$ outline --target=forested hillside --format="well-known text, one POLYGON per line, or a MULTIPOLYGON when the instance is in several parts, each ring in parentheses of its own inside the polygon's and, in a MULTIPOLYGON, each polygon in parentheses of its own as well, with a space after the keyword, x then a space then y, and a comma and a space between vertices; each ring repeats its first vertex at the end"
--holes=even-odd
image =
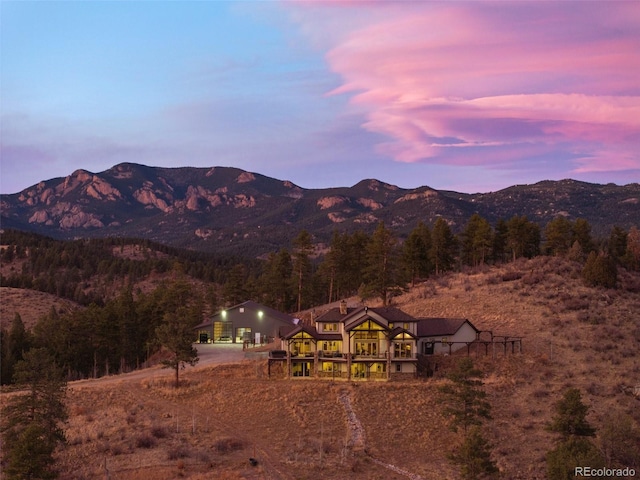
MULTIPOLYGON (((374 232, 335 233, 328 245, 316 243, 312 233, 302 230, 290 245, 270 253, 264 260, 252 260, 177 249, 143 240, 123 239, 90 239, 62 241, 11 230, 2 232, 0 259, 1 286, 46 292, 77 303, 78 308, 62 311, 53 308, 38 320, 33 329, 25 328, 18 308, 2 317, 3 367, 7 369, 31 346, 48 348, 72 378, 82 378, 138 368, 161 347, 155 335, 163 321, 180 316, 195 325, 222 306, 229 306, 251 299, 285 312, 296 312, 354 295, 366 302, 380 301, 384 306, 415 283, 450 272, 491 266, 542 255, 563 257, 578 265, 586 285, 608 288, 619 287, 618 268, 636 272, 640 267, 640 232, 634 226, 628 231, 615 227, 605 239, 593 238, 589 222, 579 219, 573 222, 561 216, 551 221, 542 229, 522 215, 492 225, 478 214, 472 216, 460 234, 454 234, 448 223, 440 217, 431 227, 419 222, 404 241, 381 221, 374 232)), ((6 371, 1 380, 8 383, 12 376, 6 371)))

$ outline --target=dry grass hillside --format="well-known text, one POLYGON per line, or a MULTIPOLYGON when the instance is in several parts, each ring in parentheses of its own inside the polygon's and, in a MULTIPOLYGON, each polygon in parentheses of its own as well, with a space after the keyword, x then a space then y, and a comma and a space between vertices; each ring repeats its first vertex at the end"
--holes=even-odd
POLYGON ((41 317, 49 313, 52 307, 58 312, 63 311, 69 311, 80 307, 75 303, 50 294, 33 290, 7 287, 0 287, 0 326, 8 329, 17 312, 28 329, 32 328, 41 317))
MULTIPOLYGON (((430 379, 382 382, 332 382, 327 380, 267 378, 266 359, 186 370, 182 389, 171 388, 171 372, 161 376, 109 378, 69 384, 68 400, 71 416, 66 428, 68 444, 57 456, 62 479, 296 479, 458 479, 457 470, 447 461, 447 452, 461 440, 461 435, 450 431, 437 403, 437 388, 447 367, 456 358, 442 358, 438 376, 430 379)), ((493 455, 505 479, 545 479, 545 454, 553 445, 554 435, 544 428, 551 417, 554 403, 568 387, 579 387, 590 410, 588 420, 598 429, 616 412, 630 416, 640 427, 640 313, 640 279, 622 271, 619 290, 605 290, 583 287, 577 266, 556 258, 542 257, 497 268, 454 274, 426 282, 393 301, 397 307, 417 316, 465 316, 481 330, 492 330, 495 334, 524 335, 523 354, 506 354, 499 348, 494 359, 471 347, 471 354, 484 373, 485 388, 492 405, 492 420, 485 425, 485 433, 494 446, 493 455)))

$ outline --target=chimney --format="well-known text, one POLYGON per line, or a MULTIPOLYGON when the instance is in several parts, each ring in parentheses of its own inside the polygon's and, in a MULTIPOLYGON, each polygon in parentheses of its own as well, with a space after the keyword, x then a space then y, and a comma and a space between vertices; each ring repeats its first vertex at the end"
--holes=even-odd
POLYGON ((342 300, 340 303, 340 314, 342 315, 346 315, 347 313, 347 304, 345 300, 342 300))

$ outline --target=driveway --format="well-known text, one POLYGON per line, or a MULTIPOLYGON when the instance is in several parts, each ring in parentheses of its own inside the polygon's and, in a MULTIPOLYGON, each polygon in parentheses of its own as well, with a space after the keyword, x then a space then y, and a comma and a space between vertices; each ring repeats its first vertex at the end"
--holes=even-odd
POLYGON ((195 367, 223 363, 233 363, 242 361, 245 357, 245 353, 242 348, 242 344, 221 343, 213 344, 200 344, 198 343, 194 345, 198 353, 199 361, 195 367))
MULTIPOLYGON (((246 358, 241 344, 201 344, 197 343, 193 345, 196 349, 198 353, 199 361, 194 367, 186 366, 187 370, 191 370, 216 364, 240 362, 246 358)), ((154 377, 173 377, 176 372, 172 369, 166 369, 159 365, 138 370, 128 373, 111 375, 94 379, 89 379, 69 382, 68 386, 76 388, 88 387, 96 383, 104 384, 107 383, 118 383, 141 380, 154 377)))

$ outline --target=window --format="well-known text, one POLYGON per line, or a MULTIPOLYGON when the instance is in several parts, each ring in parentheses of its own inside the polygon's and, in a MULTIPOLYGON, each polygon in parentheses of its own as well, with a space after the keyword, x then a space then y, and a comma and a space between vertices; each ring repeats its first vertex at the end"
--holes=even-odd
POLYGON ((412 358, 412 344, 408 342, 394 342, 394 358, 412 358))
POLYGON ((367 356, 378 356, 378 341, 355 341, 355 351, 356 355, 367 356))
POLYGON ((322 344, 322 350, 326 352, 332 352, 339 351, 339 348, 338 343, 340 342, 334 341, 324 341, 322 344))
POLYGON ((355 339, 376 339, 376 341, 379 337, 377 331, 357 331, 355 334, 355 339))
POLYGON ((337 332, 338 330, 338 324, 336 323, 325 323, 323 329, 324 332, 337 332))
POLYGON ((310 376, 311 368, 311 364, 308 362, 297 362, 292 365, 292 375, 295 377, 303 376, 306 377, 310 376))
POLYGON ((401 372, 402 368, 401 364, 396 364, 396 372, 401 372))

